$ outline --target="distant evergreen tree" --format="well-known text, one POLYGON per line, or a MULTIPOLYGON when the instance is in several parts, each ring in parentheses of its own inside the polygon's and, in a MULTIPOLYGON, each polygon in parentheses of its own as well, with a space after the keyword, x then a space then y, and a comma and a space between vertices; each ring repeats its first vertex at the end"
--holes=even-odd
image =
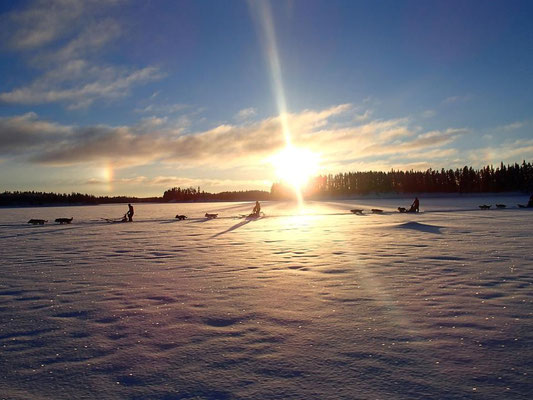
MULTIPOLYGON (((525 160, 520 164, 505 165, 501 163, 495 168, 491 165, 476 170, 468 166, 454 170, 441 169, 440 171, 429 169, 425 171, 397 171, 393 169, 389 172, 374 171, 360 172, 351 172, 319 176, 312 179, 305 189, 306 197, 341 197, 349 195, 362 195, 372 193, 472 193, 505 192, 519 191, 527 193, 533 192, 533 165, 525 160)), ((271 191, 273 198, 288 198, 292 196, 291 191, 279 184, 273 184, 271 191)))
POLYGON ((141 202, 154 201, 154 198, 140 199, 133 197, 120 196, 116 197, 112 197, 102 196, 98 197, 91 195, 78 193, 64 194, 29 191, 23 192, 19 191, 9 192, 0 193, 0 206, 31 206, 54 205, 72 205, 76 204, 85 205, 90 205, 110 203, 122 203, 141 202))
POLYGON ((269 200, 271 197, 270 193, 266 191, 255 190, 243 191, 229 191, 217 193, 209 193, 204 191, 200 191, 200 186, 196 189, 192 187, 183 189, 179 187, 174 187, 164 192, 162 200, 166 202, 190 202, 213 201, 242 201, 269 200))

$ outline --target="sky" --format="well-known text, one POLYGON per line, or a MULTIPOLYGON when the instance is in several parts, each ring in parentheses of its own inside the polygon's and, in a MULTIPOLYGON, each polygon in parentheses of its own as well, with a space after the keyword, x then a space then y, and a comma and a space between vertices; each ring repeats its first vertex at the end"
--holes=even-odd
POLYGON ((49 0, 0 2, 0 191, 25 190, 90 193, 100 195, 160 196, 170 187, 196 187, 213 192, 255 189, 268 190, 277 179, 271 158, 286 146, 289 131, 292 145, 320 156, 318 173, 402 169, 423 170, 533 161, 533 1, 491 1, 399 1, 314 0, 226 1, 49 0))

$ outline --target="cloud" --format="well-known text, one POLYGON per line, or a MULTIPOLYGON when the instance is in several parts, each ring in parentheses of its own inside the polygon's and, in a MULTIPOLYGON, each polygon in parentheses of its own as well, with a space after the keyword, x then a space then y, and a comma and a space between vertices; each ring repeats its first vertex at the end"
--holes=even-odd
POLYGON ((455 157, 458 153, 457 149, 453 149, 447 148, 449 149, 440 149, 426 150, 423 152, 410 152, 402 155, 400 159, 416 159, 439 160, 448 159, 451 157, 455 157))
POLYGON ((163 78, 165 75, 156 66, 148 66, 140 68, 127 68, 104 63, 98 60, 106 45, 119 36, 122 31, 117 21, 105 15, 110 7, 119 1, 73 0, 54 0, 50 1, 35 1, 22 11, 14 11, 1 17, 8 27, 1 34, 12 49, 23 52, 31 51, 30 65, 43 72, 28 84, 0 92, 0 102, 11 104, 44 104, 57 102, 66 104, 67 108, 74 109, 87 107, 97 100, 113 100, 128 95, 132 87, 163 78))
POLYGON ((173 176, 156 176, 154 177, 138 176, 133 177, 119 178, 108 180, 97 178, 90 178, 83 182, 78 183, 92 185, 110 185, 108 184, 119 185, 140 184, 147 186, 163 188, 178 187, 184 188, 189 187, 194 187, 209 188, 209 190, 242 190, 243 187, 263 187, 265 190, 270 188, 270 183, 263 180, 237 179, 213 179, 173 176))
POLYGON ((68 139, 72 132, 71 127, 45 121, 39 120, 35 113, 28 113, 20 116, 10 117, 0 117, 0 154, 9 155, 25 153, 34 149, 41 150, 49 145, 57 145, 68 139))
MULTIPOLYGON (((137 113, 144 114, 148 113, 155 114, 159 114, 159 115, 163 114, 167 115, 176 113, 184 110, 191 107, 189 105, 180 103, 175 103, 171 104, 150 104, 142 108, 138 108, 134 110, 137 113)), ((153 95, 150 98, 152 99, 156 97, 153 95)))
MULTIPOLYGON (((399 166, 404 166, 423 161, 430 164, 448 159, 447 149, 440 149, 438 145, 430 144, 426 147, 420 145, 419 140, 415 139, 406 141, 402 146, 380 143, 376 143, 363 149, 354 151, 350 150, 337 149, 337 150, 331 148, 329 152, 322 155, 322 169, 331 172, 343 172, 354 169, 361 170, 365 170, 372 169, 376 159, 381 159, 380 165, 386 165, 378 170, 387 170, 391 168, 399 169, 399 166)), ((456 149, 449 149, 449 155, 454 153, 456 149)))
POLYGON ((521 121, 517 121, 509 124, 502 127, 502 129, 506 131, 510 131, 522 128, 523 127, 527 124, 526 123, 521 121))
POLYGON ((451 104, 461 102, 466 102, 470 100, 471 100, 472 96, 470 95, 459 95, 455 96, 451 96, 444 99, 442 103, 445 104, 451 104))
MULTIPOLYGON (((127 95, 130 88, 136 85, 159 79, 163 76, 157 68, 149 67, 132 71, 120 71, 113 67, 98 67, 80 63, 76 63, 73 67, 79 67, 79 70, 71 69, 72 75, 66 75, 60 80, 56 79, 58 69, 38 79, 28 86, 12 90, 8 92, 0 93, 0 101, 15 104, 39 104, 57 102, 68 102, 69 108, 73 109, 86 107, 99 99, 113 99, 127 95), (81 75, 83 71, 87 72, 83 79, 72 84, 73 75, 81 75)), ((67 70, 74 65, 69 64, 65 66, 67 70)))
POLYGON ((424 118, 431 118, 435 116, 437 114, 435 110, 427 109, 429 110, 426 110, 421 113, 421 117, 424 118))
POLYGON ((150 182, 148 178, 144 176, 137 176, 135 177, 125 178, 105 179, 93 177, 86 180, 84 184, 95 185, 99 185, 118 184, 116 183, 123 184, 146 184, 150 182))
POLYGON ((78 20, 83 14, 88 2, 69 0, 54 0, 48 1, 43 0, 33 2, 30 6, 21 11, 15 11, 3 16, 1 21, 4 26, 11 34, 7 42, 11 48, 19 50, 29 50, 49 44, 63 35, 72 29, 72 21, 78 20))
MULTIPOLYGON (((202 166, 218 170, 234 168, 246 168, 263 165, 270 156, 286 145, 281 129, 280 116, 273 117, 250 123, 220 125, 208 130, 191 133, 184 133, 183 127, 164 118, 154 117, 146 118, 132 126, 112 126, 100 125, 80 127, 65 126, 41 120, 34 113, 21 116, 0 119, 0 128, 10 127, 2 130, 3 147, 0 147, 0 156, 11 156, 25 150, 28 158, 35 163, 56 166, 66 166, 109 163, 115 167, 123 167, 143 165, 159 162, 179 168, 191 168, 202 166)), ((418 128, 410 128, 408 119, 376 120, 354 126, 349 114, 355 111, 350 105, 339 105, 320 110, 306 110, 285 115, 291 132, 293 144, 321 154, 326 168, 349 164, 381 156, 392 156, 410 159, 436 157, 438 151, 468 131, 463 129, 423 132, 418 128), (348 116, 346 126, 335 122, 342 115, 348 116)))
POLYGON ((359 122, 368 120, 371 116, 372 115, 372 111, 370 110, 365 110, 363 114, 359 114, 355 115, 354 120, 355 121, 359 122))
POLYGON ((194 178, 183 177, 165 176, 158 176, 148 180, 149 184, 159 186, 163 185, 164 186, 168 185, 180 187, 204 187, 224 189, 230 187, 235 188, 232 190, 240 190, 244 187, 263 187, 270 186, 270 182, 265 182, 264 180, 236 179, 216 179, 194 178))
POLYGON ((80 34, 75 37, 57 51, 49 53, 45 56, 38 57, 38 61, 41 62, 47 59, 52 62, 65 61, 82 58, 89 53, 94 52, 102 48, 108 43, 119 36, 121 32, 119 24, 115 21, 111 19, 105 19, 91 24, 83 29, 80 34))
MULTIPOLYGON (((192 165, 219 165, 223 162, 227 165, 244 165, 252 159, 268 155, 284 146, 284 139, 281 133, 279 117, 274 117, 250 124, 234 125, 221 125, 209 130, 184 135, 179 127, 163 126, 167 120, 160 118, 147 119, 136 125, 114 127, 101 125, 82 127, 70 127, 39 120, 36 115, 2 119, 2 123, 9 124, 10 129, 2 134, 10 137, 4 141, 3 153, 9 156, 12 146, 7 148, 7 143, 31 143, 36 152, 27 151, 34 162, 55 165, 73 165, 108 160, 119 166, 138 165, 159 161, 192 165), (36 133, 43 126, 47 126, 46 131, 50 133, 46 138, 35 134, 28 138, 26 132, 36 133)), ((288 118, 291 129, 295 132, 311 131, 326 124, 328 118, 346 110, 345 106, 337 106, 329 109, 318 111, 307 111, 297 114, 291 114, 288 118)), ((299 135, 294 135, 297 142, 299 135)))
POLYGON ((249 108, 243 109, 238 112, 235 116, 235 120, 240 121, 244 121, 249 119, 253 117, 257 114, 257 110, 255 108, 251 107, 249 108))
POLYGON ((489 164, 498 164, 501 162, 507 163, 512 162, 520 162, 523 160, 529 160, 533 159, 533 139, 519 139, 512 141, 508 141, 500 144, 496 147, 489 146, 469 151, 465 156, 476 166, 483 166, 489 164))
POLYGON ((117 166, 141 165, 156 159, 161 153, 160 148, 165 146, 162 138, 154 137, 155 135, 136 135, 131 127, 125 127, 92 126, 76 129, 75 139, 44 151, 34 155, 31 159, 40 163, 52 165, 71 165, 94 162, 111 161, 117 166))
POLYGON ((368 156, 391 154, 406 154, 413 151, 445 145, 451 143, 457 137, 467 132, 466 130, 456 129, 449 129, 445 131, 433 131, 417 135, 414 139, 401 142, 391 143, 374 143, 366 147, 361 151, 368 156))
MULTIPOLYGON (((165 130, 167 126, 168 122, 168 117, 157 117, 153 116, 151 117, 143 118, 140 122, 132 126, 131 129, 132 133, 142 134, 150 132, 165 130)), ((174 132, 178 132, 177 128, 174 132)))
POLYGON ((325 129, 308 135, 308 141, 313 145, 313 150, 323 153, 324 164, 334 166, 340 163, 349 164, 359 160, 374 158, 380 156, 398 156, 421 152, 448 145, 454 141, 460 136, 468 132, 466 129, 450 129, 439 131, 422 132, 418 127, 411 128, 408 118, 370 121, 362 125, 352 126, 334 129, 325 129))

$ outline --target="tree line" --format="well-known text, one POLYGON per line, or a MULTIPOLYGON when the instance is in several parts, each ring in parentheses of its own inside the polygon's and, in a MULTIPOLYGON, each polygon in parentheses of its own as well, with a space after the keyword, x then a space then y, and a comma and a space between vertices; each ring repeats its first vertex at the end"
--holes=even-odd
POLYGON ((253 201, 257 200, 264 201, 270 199, 270 193, 266 191, 255 190, 243 191, 228 191, 217 193, 210 193, 194 188, 186 188, 182 189, 178 187, 164 191, 163 197, 154 197, 142 198, 127 196, 98 196, 87 194, 75 193, 65 194, 49 192, 27 191, 6 191, 0 194, 0 206, 8 207, 11 206, 34 206, 57 205, 92 205, 103 204, 126 203, 177 202, 193 202, 216 201, 253 201))
POLYGON ((162 200, 165 202, 190 202, 194 201, 198 202, 207 201, 253 201, 257 200, 261 201, 270 200, 270 193, 267 191, 256 190, 238 191, 227 191, 216 193, 212 193, 201 191, 199 187, 195 188, 191 187, 187 188, 174 187, 165 191, 162 200))
POLYGON ((90 205, 118 203, 145 202, 150 201, 155 198, 150 198, 140 199, 135 197, 123 196, 116 196, 112 197, 104 196, 96 196, 88 194, 74 193, 67 194, 30 191, 14 191, 12 192, 6 191, 0 194, 0 206, 31 206, 54 205, 90 205))
MULTIPOLYGON (((463 168, 419 171, 402 171, 392 170, 388 172, 376 171, 338 173, 314 177, 303 190, 304 197, 317 199, 381 193, 464 193, 533 192, 533 163, 524 161, 520 163, 495 166, 490 165, 477 170, 467 166, 463 168)), ((261 190, 229 191, 214 193, 206 192, 194 187, 184 188, 176 187, 166 190, 161 197, 140 198, 127 196, 99 196, 77 193, 64 194, 29 191, 0 192, 0 206, 23 206, 93 204, 153 202, 182 202, 280 200, 294 197, 294 190, 281 182, 272 184, 270 192, 261 190)))
MULTIPOLYGON (((449 169, 418 171, 400 171, 392 170, 388 172, 374 171, 341 173, 333 175, 320 176, 313 178, 303 190, 306 197, 316 198, 327 197, 337 197, 375 193, 468 193, 533 192, 533 164, 524 160, 521 165, 517 163, 506 165, 502 163, 496 168, 492 165, 477 169, 467 166, 453 170, 449 169)), ((271 189, 271 194, 274 199, 285 198, 291 195, 286 186, 281 183, 274 183, 271 189)))

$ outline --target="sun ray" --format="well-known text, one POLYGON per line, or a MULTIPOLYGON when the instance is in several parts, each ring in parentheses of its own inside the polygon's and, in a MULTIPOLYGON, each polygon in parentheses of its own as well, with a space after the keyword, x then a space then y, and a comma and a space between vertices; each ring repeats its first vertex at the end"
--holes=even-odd
MULTIPOLYGON (((265 1, 254 2, 250 1, 248 3, 259 24, 262 38, 269 67, 272 87, 276 101, 281 128, 285 141, 285 149, 278 155, 274 156, 273 164, 275 165, 277 174, 283 179, 288 180, 295 190, 300 208, 303 206, 302 187, 311 172, 306 172, 296 160, 298 160, 310 167, 312 158, 307 151, 294 148, 292 144, 292 137, 289 125, 286 99, 282 77, 281 68, 274 26, 269 2, 265 1)), ((318 166, 318 162, 314 162, 314 165, 318 166)))

